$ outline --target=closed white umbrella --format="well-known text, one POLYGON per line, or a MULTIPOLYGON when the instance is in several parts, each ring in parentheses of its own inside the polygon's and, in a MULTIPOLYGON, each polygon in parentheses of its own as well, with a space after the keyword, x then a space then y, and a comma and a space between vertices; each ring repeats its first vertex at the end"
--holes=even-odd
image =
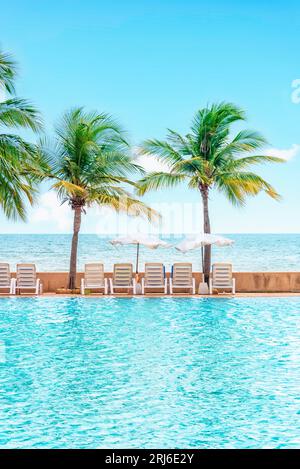
POLYGON ((178 250, 182 252, 187 252, 194 249, 201 248, 207 245, 212 245, 214 244, 218 246, 226 246, 231 245, 235 242, 233 240, 217 235, 204 233, 193 237, 187 237, 176 246, 174 247, 178 250))
POLYGON ((203 270, 203 248, 208 245, 227 246, 231 245, 235 242, 232 240, 218 235, 212 234, 203 233, 194 237, 187 237, 176 246, 174 247, 178 250, 184 253, 194 249, 201 248, 202 254, 202 272, 203 270))
POLYGON ((128 245, 132 244, 137 246, 136 257, 136 273, 138 273, 139 267, 139 253, 140 245, 146 246, 151 249, 157 249, 158 247, 162 247, 167 248, 171 245, 164 241, 153 235, 148 235, 141 233, 135 233, 137 234, 132 234, 122 237, 117 238, 110 241, 111 245, 128 245))

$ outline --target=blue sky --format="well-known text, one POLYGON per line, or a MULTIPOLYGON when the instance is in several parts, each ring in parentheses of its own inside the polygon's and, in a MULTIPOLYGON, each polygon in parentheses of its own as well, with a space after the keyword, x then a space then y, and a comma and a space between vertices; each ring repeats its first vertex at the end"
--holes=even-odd
MULTIPOLYGON (((12 0, 1 5, 1 25, 0 42, 2 49, 12 52, 19 62, 20 74, 17 86, 18 94, 31 99, 42 112, 49 132, 63 111, 74 105, 110 112, 119 119, 128 130, 134 146, 147 137, 163 137, 167 127, 186 132, 195 111, 209 102, 225 100, 234 102, 245 109, 248 115, 247 127, 261 131, 269 141, 273 152, 288 157, 286 165, 262 167, 261 172, 283 196, 282 202, 277 203, 263 195, 251 200, 244 209, 234 209, 221 195, 213 194, 210 201, 213 231, 220 232, 300 232, 299 202, 300 138, 300 104, 292 100, 292 82, 300 77, 299 49, 300 5, 292 1, 253 1, 249 2, 176 0, 168 1, 133 1, 53 0, 49 2, 12 0)), ((26 224, 7 222, 0 213, 1 232, 53 232, 68 231, 70 226, 68 207, 61 209, 57 218, 55 196, 43 194, 40 206, 29 212, 31 223, 26 224)), ((149 194, 145 199, 150 204, 169 201, 190 203, 199 201, 199 195, 181 187, 175 190, 149 194)), ((97 225, 97 214, 93 211, 84 218, 83 232, 93 232, 101 228, 97 225)))

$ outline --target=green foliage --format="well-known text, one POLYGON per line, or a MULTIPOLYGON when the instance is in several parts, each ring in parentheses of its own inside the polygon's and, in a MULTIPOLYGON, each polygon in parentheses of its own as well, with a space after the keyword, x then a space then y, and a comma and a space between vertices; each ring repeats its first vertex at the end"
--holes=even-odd
POLYGON ((11 94, 15 92, 14 82, 16 77, 16 73, 17 67, 15 62, 11 56, 10 54, 5 53, 0 50, 0 87, 4 88, 7 92, 11 94))
POLYGON ((118 123, 109 115, 104 113, 87 112, 82 108, 74 108, 64 114, 56 129, 54 142, 41 141, 40 149, 43 159, 48 165, 48 177, 55 180, 52 187, 56 190, 62 203, 67 202, 74 208, 79 205, 83 209, 92 205, 107 206, 117 211, 124 211, 131 215, 145 215, 149 218, 156 216, 155 212, 129 193, 124 187, 128 186, 137 187, 136 183, 132 181, 131 176, 143 173, 143 169, 133 161, 129 153, 129 147, 125 133, 118 123))
POLYGON ((215 188, 224 193, 231 203, 235 205, 244 205, 246 196, 254 196, 264 190, 271 198, 278 199, 279 195, 271 185, 262 178, 249 170, 256 164, 284 161, 277 157, 251 154, 266 145, 266 140, 258 132, 247 130, 240 131, 232 139, 230 132, 232 124, 246 119, 243 111, 233 104, 223 102, 219 104, 214 104, 198 111, 193 119, 190 131, 187 135, 183 136, 174 131, 169 130, 165 141, 155 140, 146 140, 141 147, 140 152, 145 155, 156 158, 169 166, 170 172, 153 172, 143 177, 139 183, 138 194, 144 194, 150 190, 171 187, 186 180, 190 188, 205 191, 215 188))
MULTIPOLYGON (((12 128, 28 128, 36 132, 40 130, 42 126, 40 115, 37 111, 30 103, 23 99, 13 97, 0 102, 0 206, 7 217, 11 219, 26 219, 26 199, 31 205, 34 201, 36 193, 36 184, 39 179, 36 172, 40 165, 40 159, 34 145, 27 142, 19 136, 14 133, 7 132, 12 128)), ((14 81, 16 74, 16 67, 14 62, 9 55, 0 52, 0 86, 5 89, 7 93, 14 93, 14 81)))

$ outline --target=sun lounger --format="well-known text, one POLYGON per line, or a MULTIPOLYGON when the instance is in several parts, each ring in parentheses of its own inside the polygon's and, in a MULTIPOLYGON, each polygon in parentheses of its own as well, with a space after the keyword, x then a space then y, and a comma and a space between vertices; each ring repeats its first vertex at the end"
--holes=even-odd
POLYGON ((35 264, 17 264, 16 289, 20 294, 22 290, 34 290, 34 294, 37 295, 41 293, 41 286, 40 279, 36 277, 36 268, 35 264))
POLYGON ((16 279, 11 277, 10 268, 9 264, 7 263, 0 263, 0 290, 6 291, 10 294, 15 294, 15 283, 16 279))
POLYGON ((145 263, 145 275, 142 279, 142 294, 145 294, 145 289, 158 290, 163 290, 164 294, 167 294, 167 279, 165 276, 165 271, 164 267, 162 263, 145 263))
POLYGON ((136 294, 136 281, 133 277, 133 269, 132 264, 128 263, 122 264, 114 264, 113 278, 108 279, 110 280, 110 293, 113 294, 115 289, 126 290, 132 290, 134 295, 136 294))
POLYGON ((108 284, 107 279, 104 275, 104 265, 101 263, 89 263, 85 265, 84 276, 81 280, 81 294, 84 295, 86 290, 103 290, 104 294, 108 294, 108 284))
POLYGON ((232 276, 232 265, 228 263, 217 263, 212 265, 212 273, 209 284, 209 290, 211 295, 214 289, 224 291, 230 289, 234 295, 235 293, 235 280, 232 276))
POLYGON ((190 290, 195 295, 195 278, 193 278, 192 267, 192 263, 175 263, 172 268, 170 280, 170 294, 173 294, 174 289, 179 290, 190 290))

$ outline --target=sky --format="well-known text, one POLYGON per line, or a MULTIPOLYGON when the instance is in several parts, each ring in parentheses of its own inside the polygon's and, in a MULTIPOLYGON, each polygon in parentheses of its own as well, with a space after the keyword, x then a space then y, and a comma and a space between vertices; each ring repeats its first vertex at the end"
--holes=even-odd
MULTIPOLYGON (((54 0, 50 2, 11 0, 1 4, 0 47, 14 55, 19 64, 18 95, 30 99, 43 113, 46 131, 50 133, 63 112, 73 106, 84 106, 88 109, 108 112, 117 118, 128 131, 131 142, 134 147, 147 138, 164 138, 167 127, 186 134, 195 112, 208 103, 223 101, 234 102, 245 110, 248 117, 246 127, 260 131, 268 140, 267 152, 286 158, 287 162, 282 165, 270 165, 259 168, 260 173, 283 195, 279 203, 262 194, 249 200, 243 209, 235 209, 221 194, 211 193, 210 206, 212 228, 215 233, 272 232, 300 232, 299 202, 300 146, 300 64, 298 59, 300 47, 300 3, 292 1, 216 1, 186 0, 158 1, 132 0, 108 2, 99 0, 54 0)), ((162 231, 201 231, 201 208, 199 194, 181 186, 175 189, 147 194, 145 201, 161 211, 163 216, 162 231)), ((1 233, 50 233, 70 232, 72 225, 72 213, 68 206, 59 206, 55 195, 43 184, 38 206, 28 210, 28 223, 7 221, 0 212, 1 233)), ((114 231, 119 222, 109 213, 92 209, 83 217, 82 232, 87 233, 114 231)), ((138 221, 138 229, 147 229, 146 224, 138 221)), ((153 169, 154 162, 147 162, 148 168, 153 169)))

